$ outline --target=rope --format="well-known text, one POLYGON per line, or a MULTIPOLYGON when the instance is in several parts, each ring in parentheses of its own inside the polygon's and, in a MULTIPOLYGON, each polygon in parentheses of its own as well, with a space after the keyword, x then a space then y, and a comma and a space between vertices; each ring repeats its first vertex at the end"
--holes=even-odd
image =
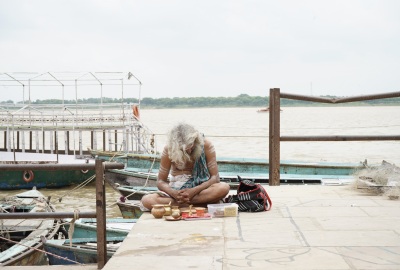
POLYGON ((70 226, 68 232, 68 236, 70 243, 70 247, 72 247, 72 239, 73 239, 72 237, 74 232, 74 228, 75 222, 78 218, 79 220, 79 211, 78 209, 74 209, 74 216, 70 223, 70 226))
MULTIPOLYGON (((144 184, 140 189, 138 189, 131 193, 127 196, 124 198, 127 199, 131 196, 137 192, 141 190, 147 186, 150 175, 149 173, 144 184)), ((157 157, 153 157, 153 160, 150 168, 149 171, 150 172, 153 168, 156 158, 157 157)), ((117 204, 117 202, 116 202, 109 205, 105 207, 108 208, 109 208, 117 204)), ((114 189, 113 185, 112 186, 114 189)))
MULTIPOLYGON (((115 157, 116 156, 118 152, 116 150, 114 154, 109 160, 107 161, 112 162, 115 157)), ((121 144, 119 151, 120 153, 122 146, 121 144)))
POLYGON ((82 188, 88 184, 94 179, 95 179, 95 177, 97 176, 93 175, 87 179, 74 188, 69 191, 65 192, 64 195, 60 196, 57 200, 60 202, 61 202, 63 197, 70 195, 71 192, 72 194, 72 192, 82 188))
POLYGON ((76 261, 69 259, 68 258, 59 256, 60 255, 53 254, 49 252, 35 248, 36 247, 31 247, 15 241, 8 239, 4 238, 0 236, 0 240, 1 239, 14 244, 26 247, 29 249, 32 249, 37 251, 40 252, 44 253, 48 255, 51 255, 57 258, 68 261, 81 265, 86 265, 81 263, 80 263, 76 261))

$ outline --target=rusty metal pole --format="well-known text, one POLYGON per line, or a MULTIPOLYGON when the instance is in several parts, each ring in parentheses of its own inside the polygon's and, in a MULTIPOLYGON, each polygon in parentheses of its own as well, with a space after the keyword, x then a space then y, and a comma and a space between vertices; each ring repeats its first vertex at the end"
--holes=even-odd
POLYGON ((97 222, 97 245, 98 269, 102 269, 107 261, 106 233, 106 226, 105 191, 104 172, 103 161, 96 158, 95 164, 96 178, 96 208, 97 218, 96 216, 97 222))
POLYGON ((281 89, 277 88, 270 89, 269 114, 269 186, 276 186, 280 185, 280 90, 281 89))

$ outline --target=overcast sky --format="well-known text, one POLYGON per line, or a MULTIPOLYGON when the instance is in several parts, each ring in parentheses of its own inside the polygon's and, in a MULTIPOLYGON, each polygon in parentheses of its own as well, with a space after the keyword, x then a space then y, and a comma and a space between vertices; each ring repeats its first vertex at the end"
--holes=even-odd
MULTIPOLYGON (((248 94, 252 96, 268 96, 270 88, 281 88, 282 92, 310 95, 328 95, 349 96, 400 91, 400 0, 337 0, 333 1, 313 0, 308 1, 290 0, 269 1, 205 0, 198 1, 182 0, 103 1, 95 0, 88 1, 0 0, 0 72, 33 71, 37 72, 58 71, 130 71, 142 81, 142 97, 169 97, 236 96, 240 94, 248 94)), ((0 100, 13 99, 13 93, 0 88, 0 100)))

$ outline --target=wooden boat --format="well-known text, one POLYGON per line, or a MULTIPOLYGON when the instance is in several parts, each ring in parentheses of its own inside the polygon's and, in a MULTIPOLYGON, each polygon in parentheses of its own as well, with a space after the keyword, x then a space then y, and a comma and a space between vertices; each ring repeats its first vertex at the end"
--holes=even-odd
MULTIPOLYGON (((19 189, 46 188, 55 188, 78 184, 80 184, 94 175, 94 170, 72 170, 66 169, 61 171, 47 170, 33 170, 26 171, 0 171, 0 189, 5 190, 19 189)), ((85 158, 80 159, 70 155, 41 154, 31 153, 19 153, 3 152, 0 155, 0 164, 78 164, 82 164, 95 162, 93 159, 85 158)))
MULTIPOLYGON (((93 148, 115 150, 119 149, 141 153, 149 153, 154 151, 154 135, 140 120, 139 105, 126 101, 130 96, 124 95, 124 90, 135 94, 138 87, 139 99, 141 82, 130 72, 47 72, 43 73, 27 72, 0 72, 0 87, 6 85, 15 89, 26 91, 22 101, 17 103, 0 103, 0 163, 15 164, 59 163, 63 164, 78 163, 85 163, 87 159, 79 159, 74 157, 84 157, 90 153, 84 146, 89 145, 93 148), (34 94, 38 88, 42 91, 54 91, 54 85, 61 85, 62 98, 58 104, 35 104, 31 101, 37 98, 34 94), (98 93, 91 102, 97 99, 98 103, 83 103, 78 97, 79 91, 86 91, 89 85, 93 86, 90 90, 98 93), (114 93, 121 93, 120 102, 116 103, 103 103, 103 86, 114 93), (75 94, 75 101, 65 100, 63 96, 71 96, 64 92, 72 90, 75 94), (115 84, 116 80, 122 84, 115 84)), ((93 175, 95 171, 67 170, 59 171, 42 171, 28 170, 24 172, 12 171, 0 171, 0 189, 31 189, 34 185, 38 188, 55 188, 70 185, 79 184, 93 175)))
MULTIPOLYGON (((44 242, 44 250, 49 253, 48 256, 50 266, 51 265, 60 265, 83 264, 92 264, 97 263, 97 238, 73 238, 70 245, 70 240, 66 239, 60 239, 48 240, 44 242)), ((118 248, 120 243, 125 239, 125 236, 121 237, 107 237, 107 258, 110 259, 118 248)))
MULTIPOLYGON (((257 112, 263 113, 264 112, 269 112, 270 110, 270 108, 268 107, 266 108, 265 108, 257 110, 257 112)), ((280 111, 283 111, 281 108, 280 111)))
POLYGON ((151 187, 133 186, 121 186, 117 187, 117 189, 120 193, 121 195, 125 197, 125 199, 134 200, 141 200, 141 199, 144 195, 152 193, 156 193, 158 190, 158 188, 156 187, 151 187))
MULTIPOLYGON (((309 162, 289 161, 281 161, 280 168, 280 180, 282 184, 322 184, 333 181, 347 183, 352 179, 353 173, 367 166, 365 162, 357 164, 348 163, 309 162)), ((155 187, 160 163, 160 156, 152 154, 123 154, 103 152, 92 152, 100 157, 107 160, 112 156, 116 161, 126 164, 126 168, 121 170, 109 170, 106 174, 106 179, 119 190, 123 191, 126 186, 145 187, 155 187)), ((221 181, 230 183, 232 187, 236 186, 238 182, 237 178, 238 174, 242 179, 248 179, 258 183, 269 184, 269 161, 264 159, 236 158, 226 158, 222 157, 217 159, 220 177, 221 181)))
POLYGON ((142 211, 140 208, 138 200, 124 200, 126 201, 121 201, 117 202, 117 204, 119 208, 124 219, 140 218, 143 212, 142 211))
POLYGON ((270 110, 268 106, 267 108, 265 108, 257 110, 257 112, 269 112, 270 110))
MULTIPOLYGON (((60 223, 53 219, 9 219, 7 220, 1 220, 0 229, 1 227, 1 241, 0 266, 17 266, 40 265, 48 265, 47 256, 41 250, 43 246, 41 238, 46 239, 53 239, 56 235, 60 227, 60 223)), ((18 194, 4 199, 1 203, 1 211, 13 212, 17 213, 26 212, 55 212, 54 208, 49 204, 44 196, 38 191, 34 189, 29 191, 18 194)))
MULTIPOLYGON (((50 265, 60 265, 79 263, 97 263, 97 245, 97 225, 96 227, 97 220, 90 218, 75 220, 73 231, 72 242, 68 239, 48 240, 44 242, 44 249, 52 254, 67 258, 67 260, 50 255, 48 254, 50 265)), ((117 243, 122 242, 137 221, 137 219, 110 218, 106 220, 106 224, 107 257, 111 258, 119 245, 117 243)), ((70 223, 71 219, 65 219, 63 222, 63 229, 62 233, 67 237, 71 225, 70 223)))
MULTIPOLYGON (((108 218, 106 221, 106 238, 119 237, 123 237, 127 236, 129 232, 137 221, 137 219, 108 218)), ((82 238, 97 238, 97 220, 90 218, 82 218, 75 221, 74 225, 72 239, 82 238)), ((69 231, 71 224, 71 219, 63 219, 63 226, 65 230, 62 232, 65 234, 69 231)))

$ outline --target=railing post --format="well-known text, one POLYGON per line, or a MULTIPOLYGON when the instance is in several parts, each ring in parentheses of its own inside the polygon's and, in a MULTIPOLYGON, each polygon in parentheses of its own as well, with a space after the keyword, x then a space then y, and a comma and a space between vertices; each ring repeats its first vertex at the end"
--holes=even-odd
POLYGON ((276 186, 280 185, 280 88, 270 88, 269 113, 269 186, 276 186))
POLYGON ((96 196, 97 230, 97 241, 98 263, 98 269, 102 269, 107 261, 106 233, 106 226, 105 191, 104 172, 103 161, 96 158, 95 162, 96 182, 96 196))

